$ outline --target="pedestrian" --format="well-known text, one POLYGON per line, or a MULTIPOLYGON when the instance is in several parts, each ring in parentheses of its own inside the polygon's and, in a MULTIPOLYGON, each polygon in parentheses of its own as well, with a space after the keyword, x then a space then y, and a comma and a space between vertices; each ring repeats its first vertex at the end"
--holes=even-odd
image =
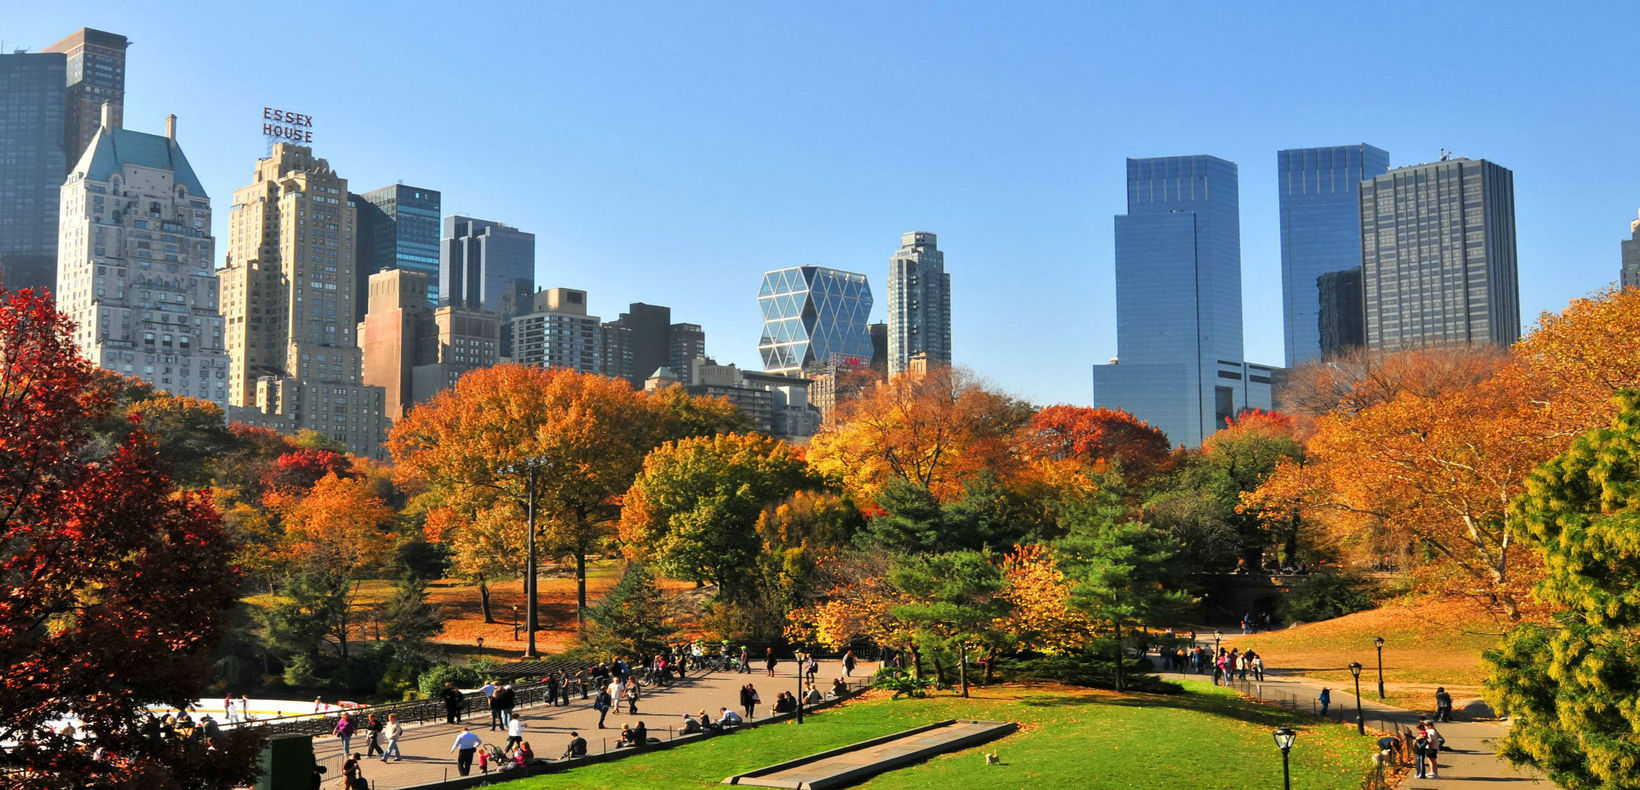
POLYGON ((624 681, 619 677, 615 677, 610 683, 608 689, 611 700, 611 708, 619 715, 621 704, 626 701, 626 686, 624 681))
POLYGON ((248 700, 246 696, 242 694, 238 699, 239 709, 239 721, 244 722, 249 721, 248 708, 248 700))
POLYGON ((1320 709, 1320 714, 1323 718, 1327 716, 1331 700, 1330 693, 1330 689, 1323 687, 1318 698, 1320 709))
POLYGON ((1435 720, 1439 722, 1450 722, 1453 708, 1453 703, 1451 695, 1442 687, 1438 687, 1435 696, 1437 704, 1435 720))
POLYGON ((1419 779, 1428 778, 1428 752, 1429 740, 1426 732, 1420 728, 1414 740, 1413 751, 1415 762, 1415 777, 1419 779))
POLYGON ((396 714, 389 714, 385 727, 385 732, 387 739, 387 747, 381 758, 385 764, 391 756, 395 762, 402 760, 402 754, 399 745, 399 741, 403 734, 403 726, 396 718, 396 714))
POLYGON ((557 706, 560 694, 560 676, 558 672, 554 672, 544 679, 547 687, 546 699, 546 703, 557 706))
POLYGON ((459 774, 464 776, 469 774, 477 750, 482 744, 482 739, 477 734, 470 731, 468 727, 463 726, 452 745, 451 751, 457 753, 457 766, 459 774))
POLYGON ((510 718, 508 725, 507 734, 506 749, 510 750, 522 743, 522 737, 525 726, 522 717, 515 717, 510 718))
POLYGON ((755 707, 760 701, 756 691, 752 684, 748 683, 740 690, 740 700, 741 706, 745 712, 745 718, 748 720, 755 718, 755 707))
POLYGON ((766 651, 765 659, 766 673, 768 677, 775 677, 775 669, 778 661, 771 646, 766 651))
POLYGON ((635 679, 629 679, 625 688, 625 695, 628 705, 628 715, 638 715, 637 704, 640 694, 640 688, 635 679))
POLYGON ((605 728, 605 720, 612 703, 612 699, 607 688, 600 688, 598 695, 593 704, 593 708, 599 712, 599 717, 598 728, 601 729, 605 728))
POLYGON ((751 673, 749 661, 749 651, 748 646, 743 645, 739 653, 738 660, 738 673, 751 673))
POLYGON ((1253 653, 1252 666, 1256 680, 1261 683, 1264 681, 1264 663, 1261 654, 1253 653))
POLYGON ((1427 747, 1428 761, 1428 778, 1439 778, 1438 756, 1444 745, 1444 739, 1433 724, 1425 722, 1424 729, 1428 743, 1427 747))
POLYGON ((342 770, 344 781, 343 787, 347 790, 369 790, 369 785, 363 775, 360 763, 361 757, 358 753, 354 753, 343 763, 342 770))
POLYGON ((218 724, 208 712, 202 718, 200 724, 200 729, 203 735, 208 739, 213 739, 220 734, 220 728, 218 724))
POLYGON ((445 705, 446 713, 446 723, 451 724, 460 723, 464 698, 461 692, 455 688, 453 682, 447 681, 440 695, 445 705))
POLYGON ((489 771, 489 749, 479 748, 476 753, 476 760, 481 774, 487 775, 489 771))
POLYGON ((504 728, 510 721, 516 706, 516 693, 510 682, 502 685, 495 695, 496 705, 500 715, 501 722, 504 728))
POLYGON ((583 757, 587 756, 587 741, 576 731, 571 731, 572 737, 565 751, 560 759, 567 759, 583 757))
POLYGON ((504 727, 498 705, 497 692, 500 688, 492 681, 487 680, 479 690, 485 696, 486 706, 490 715, 490 731, 495 731, 500 727, 504 727))
POLYGON ((844 653, 843 659, 844 677, 851 677, 852 673, 857 665, 857 660, 853 650, 849 650, 844 653))
POLYGON ((369 734, 366 757, 372 757, 376 755, 386 753, 380 744, 380 737, 385 725, 378 718, 376 714, 370 713, 366 724, 366 728, 369 734))
POLYGON ((345 711, 343 712, 333 729, 333 734, 341 740, 342 753, 346 754, 350 752, 351 739, 356 729, 356 725, 345 711))

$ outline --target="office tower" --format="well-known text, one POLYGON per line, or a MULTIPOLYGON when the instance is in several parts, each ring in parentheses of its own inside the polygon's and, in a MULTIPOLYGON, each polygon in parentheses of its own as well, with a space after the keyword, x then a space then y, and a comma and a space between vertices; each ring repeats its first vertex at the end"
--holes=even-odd
POLYGON ((1624 288, 1640 287, 1640 219, 1631 221, 1631 239, 1621 241, 1621 263, 1620 286, 1624 288))
POLYGON ((706 335, 701 325, 690 323, 673 323, 668 328, 668 364, 676 371, 686 370, 693 359, 706 356, 706 335))
MULTIPOLYGON (((1364 144, 1283 150, 1278 152, 1278 183, 1281 226, 1281 250, 1286 364, 1291 367, 1322 355, 1319 278, 1330 273, 1357 269, 1361 264, 1359 184, 1387 172, 1389 156, 1384 150, 1364 144)), ((1336 314, 1325 319, 1337 321, 1336 314)))
POLYGON ((901 248, 891 257, 888 284, 888 374, 892 376, 907 370, 911 356, 923 353, 932 364, 950 364, 951 358, 950 278, 944 270, 943 252, 938 249, 936 234, 924 232, 903 233, 901 248))
POLYGON ((632 334, 631 329, 617 322, 600 323, 600 341, 602 349, 602 366, 599 372, 604 375, 625 380, 637 388, 643 387, 641 380, 633 384, 637 376, 634 368, 632 334))
POLYGON ((427 274, 406 269, 388 269, 371 275, 367 282, 367 314, 359 327, 363 384, 383 387, 386 417, 395 422, 407 415, 413 406, 454 385, 463 373, 497 364, 499 348, 498 321, 494 314, 450 306, 430 307, 426 295, 431 279, 427 274))
POLYGON ((358 237, 355 293, 359 294, 355 320, 362 321, 367 308, 368 278, 376 272, 392 269, 402 269, 425 274, 428 280, 427 299, 430 306, 439 306, 441 196, 438 191, 401 184, 397 184, 350 197, 357 210, 357 229, 358 237))
POLYGON ((230 367, 228 394, 230 419, 287 432, 312 430, 343 443, 354 454, 380 458, 387 425, 384 389, 361 382, 362 353, 355 336, 356 214, 345 181, 309 147, 280 142, 256 166, 253 183, 235 191, 225 266, 218 274, 230 367))
POLYGON ((94 365, 148 382, 159 390, 213 402, 226 410, 229 358, 224 348, 223 321, 217 310, 218 297, 209 198, 176 140, 176 116, 167 117, 164 136, 120 129, 110 107, 104 114, 102 126, 60 190, 61 206, 57 305, 75 323, 74 338, 83 356, 94 365))
POLYGON ((1115 265, 1118 356, 1110 364, 1093 367, 1094 403, 1097 407, 1123 409, 1161 430, 1176 444, 1194 447, 1245 408, 1269 408, 1269 368, 1247 365, 1243 358, 1239 231, 1238 171, 1235 164, 1209 155, 1127 160, 1127 214, 1115 217, 1115 265))
POLYGON ((1512 172, 1489 161, 1442 157, 1440 161, 1392 170, 1361 185, 1360 211, 1366 344, 1371 349, 1398 349, 1474 343, 1508 346, 1520 338, 1520 324, 1512 172))
POLYGON ((1364 308, 1362 298, 1362 272, 1359 266, 1347 270, 1326 273, 1317 278, 1319 343, 1319 357, 1328 358, 1365 345, 1364 308))
POLYGON ((443 238, 439 256, 438 295, 441 303, 476 311, 482 310, 496 313, 501 323, 502 342, 501 357, 512 358, 511 337, 508 324, 513 317, 530 309, 535 287, 535 235, 497 222, 456 215, 445 218, 443 238))
POLYGON ((674 373, 687 374, 687 363, 681 370, 673 365, 671 339, 671 310, 668 306, 652 305, 641 303, 630 303, 628 311, 621 314, 611 325, 625 331, 629 342, 631 381, 635 387, 642 387, 659 367, 672 367, 674 373))
POLYGON ((869 358, 872 348, 868 324, 872 301, 871 291, 865 275, 812 265, 768 271, 763 279, 758 298, 764 324, 758 347, 767 372, 798 376, 809 364, 835 362, 839 358, 869 358))
POLYGON ((553 368, 567 368, 583 372, 602 374, 604 370, 602 354, 602 333, 599 317, 587 313, 587 295, 586 291, 564 288, 550 288, 534 293, 530 309, 512 319, 514 360, 521 364, 553 368))
POLYGON ((26 288, 54 288, 56 279, 60 190, 66 168, 63 146, 65 56, 60 53, 32 53, 0 54, 0 285, 14 291, 26 288))
POLYGON ((64 124, 61 131, 63 152, 66 158, 65 169, 76 164, 101 125, 104 104, 111 105, 113 128, 122 128, 126 52, 129 42, 124 36, 88 28, 83 28, 47 48, 44 52, 64 54, 66 58, 66 98, 64 124))

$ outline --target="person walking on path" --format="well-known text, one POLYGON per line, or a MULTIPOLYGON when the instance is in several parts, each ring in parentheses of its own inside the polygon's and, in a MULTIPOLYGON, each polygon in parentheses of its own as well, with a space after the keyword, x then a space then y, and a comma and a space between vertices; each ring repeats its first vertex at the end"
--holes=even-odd
POLYGON ((766 675, 769 677, 775 677, 775 670, 778 660, 774 653, 773 648, 770 647, 766 649, 765 661, 766 669, 766 675))
POLYGON ((333 729, 333 734, 341 740, 342 753, 346 754, 350 752, 351 739, 356 729, 356 725, 351 719, 348 714, 343 712, 333 729))
POLYGON ((1324 719, 1327 715, 1331 700, 1330 693, 1330 689, 1323 687, 1318 698, 1320 709, 1320 714, 1324 719))
POLYGON ((360 765, 361 757, 358 753, 353 753, 343 764, 342 769, 344 780, 344 787, 348 790, 368 790, 369 784, 362 774, 362 770, 360 765))
POLYGON ((446 723, 451 724, 460 723, 464 698, 460 691, 454 687, 453 682, 446 682, 440 696, 444 703, 446 712, 446 723))
POLYGON ((500 715, 501 722, 504 727, 508 724, 513 716, 516 705, 516 693, 511 684, 507 683, 502 685, 495 695, 497 709, 500 715))
POLYGON ((629 678, 624 691, 626 700, 628 704, 628 715, 638 715, 637 704, 640 694, 640 688, 636 680, 629 678))
POLYGON ((1426 721, 1420 725, 1424 732, 1428 742, 1427 746, 1428 760, 1428 778, 1439 778, 1439 772, 1438 759, 1444 740, 1433 724, 1426 721))
POLYGON ((515 716, 509 720, 507 732, 507 739, 504 751, 510 751, 522 743, 522 737, 525 726, 522 717, 515 716))
POLYGON ((748 720, 755 718, 755 710, 756 706, 760 701, 756 689, 752 684, 748 683, 741 689, 740 696, 741 705, 745 712, 745 718, 748 720))
POLYGON ((1437 704, 1436 708, 1435 721, 1440 722, 1450 722, 1453 708, 1453 701, 1451 695, 1446 691, 1444 687, 1438 687, 1435 696, 1437 704))
POLYGON ((611 708, 619 715, 621 704, 626 701, 626 681, 619 677, 615 677, 609 685, 608 690, 611 700, 611 708))
POLYGON ((844 653, 843 659, 844 677, 851 677, 854 670, 857 665, 857 660, 853 650, 849 650, 844 653))
POLYGON ((380 736, 384 728, 383 724, 378 718, 376 714, 371 713, 365 726, 369 734, 368 739, 366 757, 373 757, 378 754, 385 754, 380 744, 380 736))
POLYGON ((488 681, 478 690, 485 696, 486 706, 490 715, 490 731, 495 731, 504 725, 498 705, 497 693, 500 688, 492 681, 488 681))
POLYGON ((1415 778, 1422 779, 1428 778, 1428 753, 1429 739, 1426 733, 1420 729, 1417 733, 1413 746, 1413 752, 1415 760, 1415 778))
POLYGON ((605 720, 612 703, 612 699, 608 688, 600 688, 598 695, 593 704, 593 708, 599 712, 599 717, 598 728, 601 729, 605 728, 605 720))
POLYGON ((738 662, 738 673, 751 673, 749 661, 749 650, 747 646, 743 645, 739 653, 738 662))
POLYGON ((467 776, 470 772, 476 750, 482 745, 482 738, 464 726, 452 744, 451 751, 457 753, 457 767, 460 775, 467 776))
POLYGON ((396 714, 389 714, 385 727, 385 733, 388 741, 387 747, 382 756, 382 762, 386 763, 391 756, 395 762, 402 760, 402 754, 399 745, 399 741, 403 734, 403 726, 396 718, 396 714))

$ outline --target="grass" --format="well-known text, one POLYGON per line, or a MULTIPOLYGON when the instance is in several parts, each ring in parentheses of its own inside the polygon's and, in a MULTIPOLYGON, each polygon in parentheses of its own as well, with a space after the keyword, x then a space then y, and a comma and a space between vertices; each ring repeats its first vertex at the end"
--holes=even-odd
MULTIPOLYGON (((1125 695, 1081 689, 1007 686, 978 689, 970 701, 948 693, 922 700, 867 699, 816 714, 801 726, 791 723, 771 725, 682 747, 499 785, 508 790, 543 788, 655 790, 714 786, 732 774, 951 717, 1019 721, 1022 730, 1004 739, 879 776, 860 786, 880 790, 959 787, 1018 788, 1068 787, 1160 789, 1188 786, 1202 790, 1280 786, 1282 765, 1271 736, 1272 729, 1286 724, 1300 730, 1293 753, 1293 785, 1316 790, 1357 790, 1366 774, 1370 740, 1356 735, 1352 728, 1255 704, 1206 683, 1188 682, 1186 693, 1175 695, 1125 695), (981 755, 995 749, 1004 764, 987 767, 981 755)), ((554 753, 562 744, 538 744, 540 753, 554 753)))
POLYGON ((1229 645, 1262 653, 1267 667, 1337 682, 1339 690, 1354 685, 1347 667, 1354 660, 1365 666, 1362 676, 1363 696, 1376 696, 1377 671, 1374 638, 1382 635, 1386 642, 1383 654, 1387 702, 1410 709, 1434 709, 1433 695, 1437 686, 1445 686, 1461 705, 1465 697, 1477 697, 1486 673, 1480 654, 1497 644, 1506 627, 1481 607, 1461 599, 1414 599, 1330 620, 1247 636, 1236 635, 1226 640, 1229 645))

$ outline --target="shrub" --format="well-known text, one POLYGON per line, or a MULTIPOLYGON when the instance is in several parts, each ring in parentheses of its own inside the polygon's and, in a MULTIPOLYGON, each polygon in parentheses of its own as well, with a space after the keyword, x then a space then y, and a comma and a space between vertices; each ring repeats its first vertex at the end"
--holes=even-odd
POLYGON ((1371 580, 1354 573, 1323 572, 1310 575, 1297 582, 1283 600, 1281 611, 1286 620, 1293 622, 1310 622, 1331 619, 1372 608, 1377 587, 1371 580))
POLYGON ((422 694, 427 697, 432 697, 442 690, 447 681, 459 688, 473 688, 483 684, 478 673, 468 666, 449 664, 440 664, 425 671, 418 677, 417 685, 422 694))
POLYGON ((913 676, 903 670, 890 667, 879 668, 873 678, 872 687, 876 689, 892 691, 894 700, 902 697, 915 698, 925 697, 929 688, 934 685, 933 680, 913 676))

